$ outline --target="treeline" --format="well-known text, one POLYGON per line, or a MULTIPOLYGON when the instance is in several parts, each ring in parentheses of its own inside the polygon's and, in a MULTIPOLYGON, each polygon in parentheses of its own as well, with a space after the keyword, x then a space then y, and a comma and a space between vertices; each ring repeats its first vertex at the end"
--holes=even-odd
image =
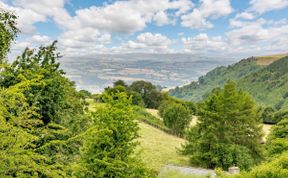
MULTIPOLYGON (((131 98, 133 106, 138 106, 136 110, 138 114, 139 119, 155 127, 159 128, 168 133, 173 134, 180 137, 183 137, 185 131, 188 127, 192 118, 192 114, 195 114, 196 110, 196 106, 193 102, 185 101, 174 98, 163 92, 158 88, 150 82, 146 81, 136 81, 129 85, 122 81, 123 80, 119 80, 114 82, 113 86, 105 88, 104 94, 87 94, 90 93, 86 91, 82 91, 82 93, 86 93, 86 97, 91 96, 95 102, 103 102, 103 96, 105 96, 105 93, 111 94, 120 93, 126 93, 127 97, 131 98), (159 109, 159 115, 163 118, 163 122, 159 120, 159 118, 152 117, 143 112, 143 108, 159 109), (140 117, 144 115, 146 117, 140 117)), ((118 98, 113 98, 116 100, 118 98)))
POLYGON ((18 32, 15 22, 16 18, 12 13, 0 11, 0 41, 1 45, 0 62, 0 132, 0 177, 78 177, 124 177, 154 177, 151 171, 147 170, 135 156, 134 151, 136 144, 135 140, 138 136, 137 132, 138 128, 131 100, 125 93, 104 93, 102 99, 105 104, 102 108, 94 112, 89 111, 85 98, 87 93, 75 90, 75 84, 65 77, 64 72, 60 68, 59 60, 60 55, 57 51, 56 42, 48 46, 44 46, 37 49, 27 49, 11 63, 8 63, 6 57, 12 43, 18 32))

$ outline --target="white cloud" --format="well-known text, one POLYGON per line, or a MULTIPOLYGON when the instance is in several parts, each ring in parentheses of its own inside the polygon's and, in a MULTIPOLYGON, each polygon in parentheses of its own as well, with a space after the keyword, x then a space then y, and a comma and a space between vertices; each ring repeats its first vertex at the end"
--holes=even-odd
POLYGON ((202 54, 216 54, 240 56, 247 55, 261 55, 277 53, 282 53, 287 52, 288 48, 288 20, 283 19, 278 21, 271 22, 264 19, 259 19, 255 21, 243 21, 234 19, 234 24, 231 25, 232 29, 226 32, 224 36, 209 37, 206 33, 201 33, 195 36, 186 38, 182 38, 182 42, 184 47, 184 51, 187 52, 202 54))
POLYGON ((206 33, 201 33, 193 37, 183 38, 182 39, 182 40, 184 47, 185 52, 200 53, 219 52, 221 52, 227 49, 227 43, 221 39, 223 38, 219 36, 218 36, 211 38, 210 39, 206 33))
POLYGON ((31 34, 35 32, 35 27, 32 25, 37 22, 42 22, 46 21, 46 17, 43 15, 39 14, 35 12, 30 9, 26 9, 15 7, 9 6, 1 2, 0 3, 0 7, 1 7, 6 10, 14 12, 18 17, 17 22, 17 26, 21 31, 22 33, 31 34))
POLYGON ((165 12, 161 11, 159 11, 153 18, 153 19, 159 27, 160 26, 166 25, 171 23, 168 16, 165 12))
POLYGON ((50 42, 51 41, 49 37, 45 35, 41 35, 35 34, 37 35, 34 35, 31 37, 32 41, 40 44, 46 44, 50 42))
POLYGON ((253 14, 249 12, 244 12, 237 14, 235 18, 236 19, 242 19, 251 20, 255 18, 254 14, 253 14))
POLYGON ((36 34, 32 36, 21 40, 19 40, 15 43, 12 44, 11 49, 12 53, 10 54, 9 59, 15 59, 16 56, 21 54, 24 50, 26 48, 37 48, 42 45, 47 45, 52 43, 52 40, 48 37, 49 36, 36 34))
POLYGON ((136 41, 128 41, 128 42, 121 45, 120 48, 115 48, 115 50, 123 50, 122 52, 143 52, 150 53, 148 52, 156 53, 169 52, 169 47, 172 43, 172 41, 167 37, 159 33, 153 34, 149 32, 145 32, 147 33, 143 33, 137 36, 136 41))
POLYGON ((251 0, 250 2, 250 6, 249 10, 260 13, 262 13, 274 10, 281 9, 288 7, 288 0, 251 0))
POLYGON ((100 53, 106 50, 107 52, 107 47, 106 49, 105 45, 110 43, 111 39, 111 35, 108 33, 101 32, 96 29, 91 28, 87 27, 88 28, 83 28, 79 29, 71 30, 64 32, 59 38, 59 44, 61 52, 65 56, 92 56, 96 53, 100 53))
POLYGON ((274 23, 274 25, 266 25, 270 23, 269 22, 263 19, 258 20, 253 22, 245 22, 237 27, 226 33, 229 41, 227 42, 234 48, 232 49, 241 51, 246 52, 254 50, 257 52, 261 51, 264 52, 268 52, 287 51, 288 47, 288 23, 285 24, 283 20, 281 23, 274 23))
POLYGON ((132 0, 128 1, 117 1, 112 4, 107 4, 103 6, 92 6, 88 8, 78 10, 72 20, 63 24, 63 25, 69 29, 85 27, 91 27, 100 30, 110 32, 115 32, 126 33, 130 34, 134 32, 143 30, 148 23, 155 21, 158 25, 162 25, 170 23, 170 21, 165 11, 168 10, 175 10, 174 15, 180 15, 186 12, 191 8, 193 4, 188 0, 178 0, 174 1, 168 0, 158 0, 156 4, 154 0, 132 0))
POLYGON ((182 22, 181 24, 186 27, 189 27, 193 29, 202 29, 213 28, 213 24, 209 21, 215 19, 216 19, 223 16, 229 15, 233 10, 229 0, 200 0, 201 3, 199 7, 194 9, 191 13, 182 16, 181 18, 182 22))

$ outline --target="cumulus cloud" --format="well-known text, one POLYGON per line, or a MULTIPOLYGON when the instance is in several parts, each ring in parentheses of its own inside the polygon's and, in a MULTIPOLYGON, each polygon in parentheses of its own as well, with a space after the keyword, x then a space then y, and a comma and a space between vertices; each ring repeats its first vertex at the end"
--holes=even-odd
POLYGON ((288 7, 288 0, 251 0, 249 4, 250 4, 251 7, 249 9, 250 11, 259 12, 257 13, 262 13, 274 10, 281 9, 288 7))
POLYGON ((244 51, 247 52, 253 50, 257 51, 270 52, 274 51, 275 52, 282 51, 282 52, 288 49, 288 24, 283 21, 280 23, 275 23, 272 26, 270 22, 263 19, 259 19, 259 20, 251 22, 244 22, 240 25, 230 31, 226 33, 230 44, 236 49, 240 51, 244 51))
POLYGON ((186 27, 189 27, 193 29, 205 29, 214 27, 210 20, 212 19, 216 19, 230 14, 233 10, 229 0, 200 0, 201 3, 199 7, 194 9, 191 13, 182 16, 181 19, 182 20, 181 24, 186 27))
POLYGON ((223 37, 219 36, 213 37, 209 37, 206 33, 201 33, 195 36, 191 37, 182 38, 182 42, 184 47, 185 52, 211 54, 220 54, 225 55, 229 54, 234 55, 256 55, 263 54, 280 53, 287 52, 288 46, 288 21, 286 20, 273 21, 273 22, 261 18, 254 21, 247 21, 235 20, 231 26, 233 28, 227 31, 223 37))
POLYGON ((52 43, 52 38, 51 40, 48 36, 44 35, 35 34, 30 37, 30 36, 27 38, 19 40, 15 43, 12 44, 11 49, 11 53, 8 58, 11 59, 15 59, 17 55, 20 55, 25 49, 26 48, 38 48, 40 46, 47 45, 52 43))
POLYGON ((77 10, 75 16, 64 24, 62 25, 69 29, 85 27, 90 27, 109 32, 113 32, 126 33, 130 34, 134 32, 143 30, 148 23, 155 21, 157 25, 162 25, 169 24, 170 20, 168 16, 165 11, 168 10, 173 10, 175 15, 180 15, 186 12, 191 8, 193 4, 188 0, 178 0, 174 1, 166 0, 158 0, 156 4, 154 0, 133 0, 129 1, 117 1, 111 4, 107 4, 103 6, 92 6, 88 8, 77 10))
POLYGON ((168 16, 165 12, 161 11, 159 11, 153 18, 153 19, 159 27, 160 26, 166 25, 171 23, 171 21, 170 21, 168 16))
POLYGON ((67 31, 60 35, 59 39, 59 43, 60 49, 63 55, 67 57, 70 56, 92 56, 96 53, 100 53, 106 51, 107 51, 105 44, 109 44, 111 41, 111 35, 108 33, 104 32, 100 32, 99 30, 88 27, 84 28, 72 30, 67 31))
POLYGON ((223 41, 222 37, 218 36, 210 38, 208 36, 206 33, 201 33, 193 37, 183 38, 182 39, 183 44, 184 46, 185 52, 200 53, 216 52, 220 52, 226 50, 227 48, 227 43, 224 41, 223 41))
POLYGON ((122 44, 119 49, 115 48, 118 50, 122 51, 121 50, 129 52, 149 52, 156 53, 169 52, 169 45, 173 44, 172 43, 172 41, 167 37, 163 35, 158 33, 155 34, 148 32, 138 35, 135 41, 131 41, 131 40, 126 43, 122 44))
POLYGON ((243 12, 238 14, 237 14, 235 18, 236 19, 242 19, 251 20, 255 18, 254 14, 249 12, 243 12))

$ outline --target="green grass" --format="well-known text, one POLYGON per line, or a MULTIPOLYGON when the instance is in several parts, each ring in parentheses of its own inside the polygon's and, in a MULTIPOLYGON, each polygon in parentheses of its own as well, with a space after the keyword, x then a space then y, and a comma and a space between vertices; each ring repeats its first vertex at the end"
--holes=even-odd
POLYGON ((144 163, 149 168, 158 173, 162 167, 167 164, 173 164, 181 166, 185 166, 189 165, 189 158, 179 154, 177 151, 185 141, 180 138, 166 133, 145 123, 140 122, 139 125, 140 128, 139 133, 140 137, 139 140, 140 144, 136 150, 140 152, 140 156, 144 163))
POLYGON ((93 100, 95 99, 88 99, 84 100, 89 104, 89 110, 91 111, 95 111, 97 107, 100 107, 105 105, 105 103, 98 103, 93 100))
MULTIPOLYGON (((140 127, 139 133, 140 137, 138 140, 139 144, 136 150, 136 155, 139 155, 144 164, 150 169, 157 173, 159 173, 162 167, 167 164, 173 164, 181 166, 189 166, 189 158, 185 156, 179 154, 177 151, 185 141, 185 140, 167 133, 169 130, 166 131, 166 128, 161 120, 157 117, 156 117, 149 113, 144 109, 135 107, 135 113, 139 122, 139 129, 140 127), (159 129, 155 128, 158 127, 159 129)), ((106 103, 97 103, 90 99, 88 99, 85 101, 89 103, 89 110, 93 111, 97 108, 102 106, 106 103)))

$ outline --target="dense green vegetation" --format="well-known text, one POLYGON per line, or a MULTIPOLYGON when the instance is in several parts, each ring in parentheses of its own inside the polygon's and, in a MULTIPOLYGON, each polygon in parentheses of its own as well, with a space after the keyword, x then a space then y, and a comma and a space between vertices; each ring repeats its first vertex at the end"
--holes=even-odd
POLYGON ((185 106, 185 105, 178 103, 169 101, 165 101, 160 105, 159 109, 159 113, 162 118, 165 125, 166 126, 172 130, 174 134, 179 136, 183 136, 190 123, 192 118, 192 114, 188 107, 185 106))
POLYGON ((277 122, 288 115, 288 99, 287 95, 288 81, 288 57, 284 57, 280 59, 267 66, 261 66, 256 63, 258 59, 254 58, 249 58, 241 61, 233 65, 226 67, 219 67, 209 72, 204 76, 200 77, 197 82, 192 82, 188 85, 180 88, 178 87, 175 89, 168 92, 173 96, 187 100, 199 101, 205 98, 213 89, 217 87, 221 87, 229 80, 233 80, 237 81, 239 87, 249 92, 257 102, 260 105, 265 109, 267 107, 271 108, 274 110, 273 114, 268 117, 264 115, 264 121, 273 123, 277 122))
MULTIPOLYGON (((221 168, 225 170, 230 166, 235 165, 246 171, 235 177, 288 177, 287 154, 288 149, 287 92, 287 75, 288 57, 280 59, 266 67, 261 67, 257 65, 254 59, 244 60, 227 68, 220 67, 200 78, 198 83, 193 83, 185 88, 172 91, 177 97, 186 97, 185 89, 199 90, 203 101, 196 105, 192 102, 179 100, 160 92, 158 88, 150 82, 138 81, 128 85, 121 81, 116 81, 113 87, 107 87, 103 93, 93 95, 86 90, 76 91, 74 83, 67 78, 58 61, 60 57, 55 42, 47 46, 43 46, 38 49, 27 49, 11 63, 8 63, 6 57, 12 43, 18 32, 15 21, 16 17, 12 14, 5 12, 0 12, 0 84, 0 177, 44 177, 93 177, 128 178, 154 177, 165 164, 170 163, 185 165, 189 164, 187 160, 189 155, 191 165, 213 168, 221 168), (262 135, 260 124, 262 120, 267 121, 278 122, 269 136, 266 145, 260 145, 262 135), (144 108, 159 108, 159 113, 162 119, 154 116, 146 112, 144 108), (265 109, 261 111, 248 93, 241 89, 247 89, 265 109), (194 113, 199 117, 197 125, 189 128, 189 124, 194 113), (176 151, 184 141, 185 137, 182 153, 188 157, 181 155, 176 151), (239 87, 234 82, 228 81, 228 78, 236 79, 239 87), (225 86, 222 90, 214 86, 225 86), (223 78, 216 77, 221 74, 223 78), (139 124, 141 128, 139 133, 139 124)), ((165 175, 160 173, 160 177, 180 177, 179 172, 172 171, 165 175)), ((190 97, 196 97, 195 92, 190 92, 190 97)), ((220 177, 230 177, 223 173, 220 177)), ((194 175, 184 175, 189 178, 194 175)))
POLYGON ((189 155, 191 159, 191 163, 198 166, 203 166, 209 168, 221 167, 221 168, 226 169, 231 166, 236 165, 243 169, 248 169, 253 165, 261 160, 263 156, 260 143, 262 133, 261 130, 260 122, 257 116, 257 108, 250 96, 246 93, 239 90, 234 82, 228 82, 224 87, 224 89, 214 89, 213 91, 202 104, 199 113, 198 124, 189 131, 186 138, 188 142, 184 146, 183 153, 189 155))
POLYGON ((268 143, 266 146, 268 153, 266 160, 259 165, 253 168, 251 171, 247 172, 243 172, 239 175, 231 176, 223 174, 219 177, 226 177, 247 178, 286 178, 288 175, 288 168, 287 164, 288 160, 288 149, 287 144, 288 138, 287 140, 288 132, 288 126, 287 119, 280 121, 277 125, 275 125, 268 139, 268 143))
POLYGON ((41 47, 37 50, 27 48, 12 64, 6 62, 6 57, 10 45, 16 33, 15 22, 15 16, 5 12, 1 12, 1 42, 6 49, 1 51, 0 90, 0 124, 0 137, 1 141, 0 150, 0 177, 124 177, 155 177, 141 163, 134 155, 136 144, 135 140, 138 136, 137 132, 138 128, 132 107, 132 98, 127 96, 126 92, 105 92, 101 98, 105 104, 101 109, 89 113, 85 100, 90 94, 84 91, 76 91, 74 84, 65 77, 58 61, 60 57, 56 48, 56 42, 46 47, 41 47))

